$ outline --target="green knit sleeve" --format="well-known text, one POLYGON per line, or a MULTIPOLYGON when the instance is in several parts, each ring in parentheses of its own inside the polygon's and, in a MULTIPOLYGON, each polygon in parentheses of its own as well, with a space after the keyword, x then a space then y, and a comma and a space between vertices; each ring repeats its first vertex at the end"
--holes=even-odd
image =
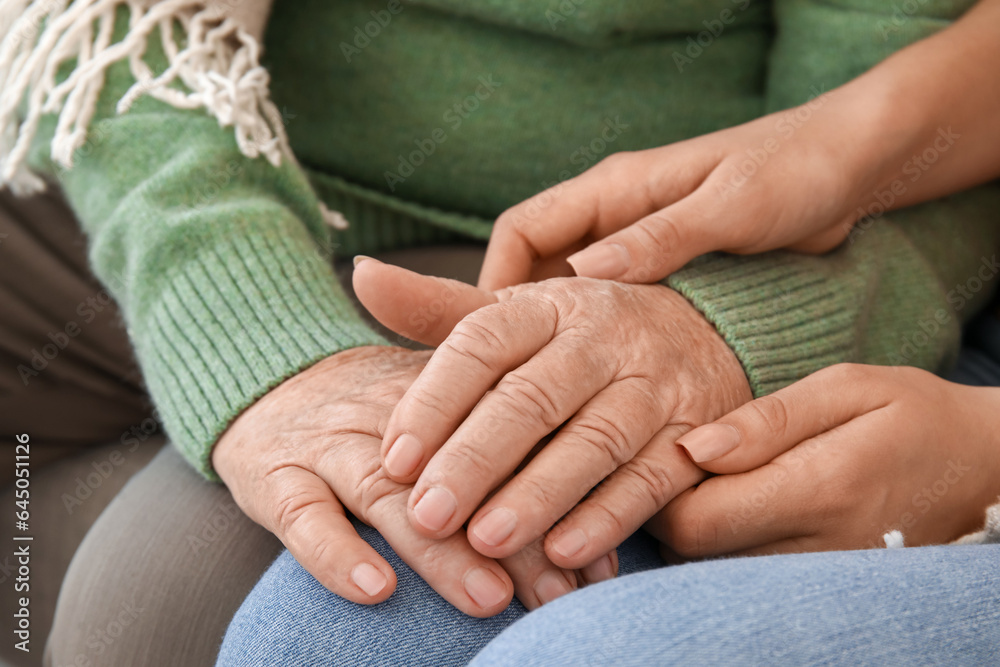
MULTIPOLYGON (((1000 188, 994 183, 955 196, 860 221, 841 248, 820 258, 779 251, 756 257, 708 255, 666 280, 693 302, 720 331, 742 362, 755 396, 770 393, 823 367, 842 362, 916 366, 938 372, 945 371, 957 355, 962 323, 984 305, 997 282, 996 252, 1000 243, 1000 188)), ((973 1, 946 2, 930 0, 905 11, 883 0, 774 0, 775 19, 779 29, 770 55, 766 88, 769 111, 802 104, 819 91, 829 91, 870 69, 890 54, 951 24, 973 1)))
POLYGON ((999 266, 996 253, 1000 245, 1000 190, 989 185, 964 194, 898 212, 861 224, 839 249, 820 257, 781 252, 745 257, 720 254, 705 256, 667 279, 667 284, 684 294, 715 325, 742 362, 755 397, 768 394, 828 365, 844 362, 915 366, 938 372, 946 370, 957 355, 962 323, 985 305, 995 287, 999 266))
MULTIPOLYGON (((362 322, 343 293, 331 268, 328 232, 316 198, 301 169, 289 158, 276 168, 263 158, 249 159, 238 150, 232 128, 223 128, 204 111, 182 111, 152 99, 141 99, 127 114, 116 116, 113 105, 134 81, 125 62, 110 69, 85 145, 76 153, 73 169, 57 170, 46 156, 56 120, 47 117, 32 150, 31 166, 57 177, 88 236, 92 268, 119 303, 149 392, 170 439, 202 474, 215 479, 210 460, 212 446, 235 417, 274 386, 322 358, 347 348, 385 342, 362 322)), ((155 44, 151 41, 147 61, 156 62, 155 44)))

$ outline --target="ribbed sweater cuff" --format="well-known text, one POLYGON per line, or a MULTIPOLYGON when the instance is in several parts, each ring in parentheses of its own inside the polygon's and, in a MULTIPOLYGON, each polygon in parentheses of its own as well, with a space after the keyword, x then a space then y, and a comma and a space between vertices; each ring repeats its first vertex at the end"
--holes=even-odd
POLYGON ((387 344, 364 324, 345 299, 332 269, 307 239, 247 229, 243 236, 226 240, 225 248, 207 247, 176 268, 175 274, 162 280, 164 287, 142 320, 146 330, 132 333, 143 348, 137 351, 145 363, 150 392, 176 445, 196 468, 211 479, 217 479, 210 460, 213 445, 234 418, 270 389, 312 364, 338 351, 365 345, 387 344))
POLYGON ((816 271, 802 257, 777 252, 754 257, 713 254, 700 258, 666 279, 665 283, 678 291, 696 306, 717 329, 736 354, 743 366, 755 397, 771 393, 821 368, 853 358, 856 347, 856 313, 845 306, 834 281, 827 280, 826 272, 816 271))

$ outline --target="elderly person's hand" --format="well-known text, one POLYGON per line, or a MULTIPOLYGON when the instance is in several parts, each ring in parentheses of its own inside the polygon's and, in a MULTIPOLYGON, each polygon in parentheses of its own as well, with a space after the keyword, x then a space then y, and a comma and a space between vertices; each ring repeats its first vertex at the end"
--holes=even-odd
POLYGON ((676 438, 694 426, 710 421, 752 398, 739 361, 710 324, 681 295, 661 285, 628 285, 582 278, 557 279, 489 293, 461 283, 419 275, 368 259, 357 265, 353 281, 359 298, 380 321, 404 335, 439 347, 395 409, 385 431, 383 454, 386 473, 401 484, 417 480, 406 507, 412 524, 422 535, 442 539, 457 532, 470 517, 468 539, 478 552, 495 557, 510 556, 535 541, 566 515, 545 539, 545 554, 561 567, 584 567, 613 549, 676 495, 705 476, 675 444, 676 438), (554 438, 505 485, 536 444, 555 430, 554 438))
POLYGON ((1000 389, 957 385, 917 369, 843 364, 824 369, 780 391, 747 404, 714 423, 692 430, 678 441, 706 471, 722 473, 679 495, 646 527, 677 554, 686 557, 848 549, 882 546, 883 534, 899 529, 910 546, 946 543, 983 526, 986 507, 996 502, 1000 489, 1000 451, 996 416, 1000 401, 1000 389))
POLYGON ((404 511, 411 487, 389 479, 382 470, 378 449, 392 408, 426 364, 428 353, 388 347, 367 347, 337 353, 282 383, 252 406, 232 424, 213 450, 213 465, 245 513, 280 538, 299 563, 329 590, 355 602, 366 604, 383 601, 395 590, 395 575, 389 564, 358 536, 344 510, 380 531, 398 555, 441 595, 461 611, 474 616, 491 616, 506 608, 514 592, 531 609, 561 593, 564 586, 589 582, 588 573, 570 573, 550 564, 537 544, 499 563, 474 551, 461 530, 441 540, 424 536, 410 526, 404 511))

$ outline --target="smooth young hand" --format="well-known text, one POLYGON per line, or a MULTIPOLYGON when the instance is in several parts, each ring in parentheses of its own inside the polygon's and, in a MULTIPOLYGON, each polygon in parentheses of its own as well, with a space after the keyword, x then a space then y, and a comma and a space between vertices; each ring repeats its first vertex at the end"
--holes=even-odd
POLYGON ((782 248, 820 254, 837 246, 860 217, 931 200, 1000 176, 1000 117, 996 112, 1000 99, 996 62, 1000 49, 995 30, 1000 18, 1000 0, 981 0, 952 26, 897 52, 863 75, 804 104, 732 128, 655 149, 613 155, 580 176, 555 186, 508 210, 497 221, 479 283, 490 290, 554 276, 579 275, 641 284, 659 280, 701 254, 718 250, 747 254, 782 248), (929 149, 934 149, 934 167, 915 181, 907 170, 929 149))
POLYGON ((1000 496, 1000 434, 997 416, 1000 405, 1000 389, 960 386, 915 368, 844 365, 827 368, 771 395, 752 401, 722 418, 685 434, 678 441, 704 470, 720 474, 679 495, 646 527, 677 554, 687 557, 868 548, 884 546, 882 536, 892 530, 902 531, 907 546, 946 543, 982 527, 986 508, 1000 496))
POLYGON ((557 275, 575 275, 644 284, 659 280, 698 256, 717 249, 746 255, 783 247, 812 252, 828 251, 844 240, 858 216, 857 207, 870 179, 859 177, 855 144, 842 142, 829 132, 829 125, 847 122, 824 95, 799 108, 767 116, 742 125, 655 149, 613 154, 581 175, 553 187, 507 210, 496 222, 480 277, 480 287, 494 289, 557 275))

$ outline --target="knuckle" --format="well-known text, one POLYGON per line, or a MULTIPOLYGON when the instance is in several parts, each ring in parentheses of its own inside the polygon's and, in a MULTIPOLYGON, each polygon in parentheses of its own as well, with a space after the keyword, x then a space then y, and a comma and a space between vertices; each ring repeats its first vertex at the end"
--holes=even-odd
POLYGON ((541 423, 549 432, 562 424, 564 411, 560 400, 536 382, 517 371, 511 371, 502 380, 494 392, 503 409, 513 416, 519 416, 532 422, 541 423))
POLYGON ((294 531, 298 524, 314 505, 323 503, 324 499, 309 491, 303 490, 296 484, 291 483, 288 474, 282 471, 273 472, 272 489, 275 494, 276 500, 272 507, 272 519, 278 535, 287 535, 294 531))
POLYGON ((505 210, 497 219, 494 224, 494 235, 501 234, 515 234, 519 236, 523 236, 523 230, 526 220, 525 206, 526 202, 505 210))
POLYGON ((399 420, 394 423, 418 423, 410 420, 415 416, 411 411, 415 406, 418 413, 416 419, 422 421, 429 419, 451 422, 460 411, 461 407, 453 395, 446 392, 436 392, 432 394, 422 391, 415 391, 407 394, 405 408, 399 412, 399 420))
POLYGON ((297 547, 298 553, 293 553, 297 560, 301 558, 304 562, 317 564, 334 563, 338 560, 338 546, 336 541, 331 539, 325 539, 322 536, 318 539, 312 539, 298 542, 297 547))
POLYGON ((567 435, 572 435, 579 438, 582 446, 589 446, 597 450, 600 455, 610 461, 611 468, 610 472, 625 464, 633 455, 633 447, 627 436, 618 425, 611 420, 599 414, 592 414, 582 418, 566 428, 567 435))
POLYGON ((665 506, 674 495, 675 487, 668 469, 664 466, 656 465, 640 459, 632 459, 623 469, 627 471, 637 486, 636 492, 642 497, 650 499, 657 510, 665 506))
POLYGON ((460 479, 465 485, 474 482, 491 484, 501 472, 496 461, 491 458, 484 446, 488 447, 489 443, 484 443, 480 445, 469 443, 456 443, 455 445, 442 448, 435 456, 434 460, 435 468, 429 479, 429 485, 449 479, 460 479))
MULTIPOLYGON (((421 550, 420 557, 421 564, 426 571, 431 572, 450 571, 454 565, 455 555, 451 545, 445 542, 433 541, 427 545, 425 549, 421 550)), ((433 582, 428 582, 431 586, 436 588, 433 582)))
POLYGON ((773 394, 755 400, 747 404, 747 409, 750 413, 752 418, 756 420, 773 433, 782 434, 787 431, 790 419, 787 405, 781 397, 773 394))
POLYGON ((544 211, 559 199, 560 192, 566 183, 561 184, 547 188, 510 208, 504 211, 495 221, 493 234, 516 235, 526 242, 526 245, 534 250, 534 246, 530 237, 531 228, 534 223, 538 222, 544 211))
POLYGON ((623 539, 631 533, 631 528, 618 512, 614 511, 601 501, 595 500, 590 505, 591 512, 598 515, 593 517, 588 517, 588 522, 592 519, 595 525, 603 525, 607 527, 608 531, 615 536, 623 539))
POLYGON ((596 166, 602 169, 609 170, 617 170, 628 166, 632 161, 632 156, 635 151, 619 151, 608 155, 600 160, 596 166))
POLYGON ((825 381, 836 384, 847 384, 864 381, 870 376, 871 370, 867 365, 850 363, 841 363, 826 368, 819 371, 816 375, 822 375, 825 381))
POLYGON ((544 481, 521 475, 517 482, 518 487, 517 494, 520 502, 525 498, 529 499, 534 507, 547 510, 557 508, 561 505, 556 491, 544 481))
POLYGON ((544 535, 526 545, 517 553, 503 559, 502 564, 517 586, 518 582, 532 583, 526 580, 540 567, 547 567, 550 563, 544 548, 545 540, 544 535))
POLYGON ((373 516, 380 513, 384 505, 400 498, 401 494, 405 492, 406 488, 388 478, 380 463, 377 459, 363 474, 356 484, 359 518, 368 523, 372 523, 373 516))
POLYGON ((458 323, 440 348, 471 361, 490 371, 495 371, 497 366, 496 358, 502 358, 507 347, 503 340, 494 332, 493 328, 482 313, 489 310, 489 306, 468 316, 458 323))
POLYGON ((650 257, 663 257, 669 253, 677 251, 681 246, 680 232, 674 219, 663 212, 658 212, 646 217, 638 222, 633 228, 642 246, 650 257))
POLYGON ((641 282, 648 282, 657 274, 661 273, 672 258, 677 256, 678 250, 681 246, 678 232, 673 222, 663 214, 654 214, 639 221, 624 232, 630 239, 629 245, 633 246, 633 260, 639 264, 631 269, 633 278, 641 282))

